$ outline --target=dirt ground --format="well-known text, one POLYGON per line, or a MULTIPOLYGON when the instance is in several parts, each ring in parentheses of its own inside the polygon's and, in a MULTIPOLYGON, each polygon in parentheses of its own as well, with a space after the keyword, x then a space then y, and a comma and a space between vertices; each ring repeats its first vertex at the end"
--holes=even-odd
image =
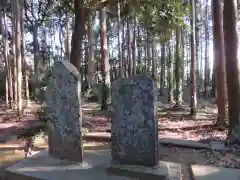
MULTIPOLYGON (((188 116, 188 109, 187 105, 182 111, 175 111, 169 108, 169 106, 165 104, 159 104, 158 114, 159 134, 160 138, 166 137, 164 138, 184 139, 198 141, 205 143, 207 143, 211 140, 224 140, 226 137, 227 129, 220 129, 215 125, 216 115, 216 107, 205 107, 199 110, 196 118, 192 118, 188 116)), ((23 129, 37 124, 36 115, 39 105, 31 103, 30 108, 27 109, 25 114, 20 120, 15 116, 14 112, 4 109, 4 107, 0 106, 0 165, 2 170, 7 166, 18 160, 23 158, 23 142, 19 140, 11 140, 9 137, 18 133, 23 129)), ((160 151, 160 159, 166 161, 177 162, 182 164, 182 172, 183 176, 182 179, 187 180, 192 180, 191 174, 189 170, 190 164, 200 164, 232 168, 240 168, 240 157, 237 153, 227 152, 223 153, 205 150, 202 150, 190 148, 177 147, 168 145, 162 145, 160 151)), ((83 115, 84 127, 88 129, 91 132, 110 132, 111 124, 110 113, 99 111, 99 105, 92 103, 83 105, 83 115)), ((102 143, 94 141, 96 142, 85 142, 85 146, 85 150, 91 151, 110 150, 110 145, 107 143, 102 143), (91 146, 86 146, 89 143, 95 144, 91 146)), ((46 148, 46 142, 44 147, 39 147, 34 150, 40 150, 46 148)))

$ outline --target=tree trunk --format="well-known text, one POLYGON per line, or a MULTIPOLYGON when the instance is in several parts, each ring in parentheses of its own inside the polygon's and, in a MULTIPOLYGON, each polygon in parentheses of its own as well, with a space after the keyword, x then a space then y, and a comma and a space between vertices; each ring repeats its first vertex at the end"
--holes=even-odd
POLYGON ((175 96, 176 102, 176 107, 178 107, 182 105, 182 82, 181 73, 182 59, 181 54, 182 56, 181 50, 182 52, 181 47, 181 27, 178 26, 176 29, 176 58, 175 71, 176 87, 176 98, 175 96))
POLYGON ((65 47, 65 57, 69 62, 70 58, 70 19, 67 11, 66 16, 66 21, 67 19, 66 24, 66 32, 65 47))
POLYGON ((17 70, 17 97, 18 95, 17 102, 17 110, 18 116, 21 116, 23 112, 22 92, 22 68, 21 51, 21 33, 20 16, 20 4, 19 0, 16 0, 15 4, 16 6, 16 27, 15 31, 16 35, 16 52, 17 70))
POLYGON ((4 30, 4 56, 5 62, 6 78, 7 82, 6 83, 8 91, 7 90, 6 94, 7 95, 8 92, 8 97, 6 96, 6 103, 7 107, 12 108, 13 92, 12 77, 11 66, 11 62, 9 60, 9 48, 8 37, 7 20, 7 8, 8 7, 4 6, 3 11, 4 30))
POLYGON ((237 0, 224 0, 224 15, 223 17, 224 21, 223 21, 225 44, 226 69, 227 75, 228 99, 229 124, 229 129, 228 134, 230 135, 235 128, 238 128, 240 120, 240 110, 239 112, 240 106, 240 73, 239 75, 240 69, 239 65, 240 63, 238 57, 238 43, 237 22, 237 0))
POLYGON ((218 114, 217 123, 224 126, 226 125, 226 108, 227 102, 226 98, 227 94, 226 81, 225 58, 224 49, 224 44, 223 23, 223 4, 221 1, 217 0, 212 0, 213 23, 213 35, 214 59, 216 70, 216 74, 217 94, 217 98, 218 114))
POLYGON ((209 40, 208 23, 208 0, 206 0, 205 15, 206 16, 205 19, 205 60, 204 77, 204 94, 206 98, 208 95, 208 89, 207 91, 209 84, 210 75, 209 60, 209 40))
POLYGON ((39 54, 40 48, 39 50, 38 34, 38 25, 36 22, 33 28, 33 49, 34 53, 33 51, 34 57, 34 70, 36 74, 37 82, 38 83, 40 63, 39 54))
POLYGON ((147 64, 148 58, 148 35, 145 35, 145 39, 144 50, 144 58, 145 56, 144 63, 144 71, 147 76, 148 70, 148 62, 147 64))
POLYGON ((195 29, 196 45, 196 64, 197 80, 198 78, 197 85, 197 92, 199 92, 201 85, 201 80, 200 82, 201 77, 200 62, 199 64, 200 60, 200 56, 201 54, 199 52, 200 43, 201 45, 200 38, 200 28, 198 24, 199 24, 201 18, 200 17, 201 15, 197 12, 200 12, 198 8, 197 7, 197 3, 198 5, 200 0, 197 0, 193 3, 195 3, 195 29))
POLYGON ((24 28, 25 12, 24 4, 23 0, 21 0, 21 18, 20 16, 21 22, 21 36, 22 34, 21 43, 21 57, 24 69, 25 85, 25 106, 28 107, 29 103, 29 93, 28 76, 28 65, 25 58, 25 43, 24 28))
POLYGON ((84 67, 81 68, 84 68, 84 72, 83 73, 85 82, 84 83, 84 92, 88 87, 88 65, 89 67, 88 61, 89 63, 88 56, 88 42, 85 42, 84 45, 84 67))
POLYGON ((137 32, 136 27, 136 22, 137 24, 136 19, 136 18, 134 15, 133 26, 133 32, 132 47, 132 57, 133 69, 133 73, 135 76, 136 72, 136 65, 137 67, 136 60, 136 30, 137 32))
POLYGON ((127 58, 128 56, 128 73, 130 77, 133 73, 133 69, 132 54, 132 50, 131 52, 132 48, 131 46, 132 40, 132 28, 129 26, 132 26, 132 19, 130 18, 128 18, 127 23, 127 35, 128 39, 127 41, 128 53, 127 58))
POLYGON ((162 96, 163 92, 163 91, 165 83, 164 80, 165 82, 165 46, 163 43, 161 46, 161 69, 160 84, 160 93, 162 96))
POLYGON ((126 41, 125 37, 126 39, 125 26, 125 22, 123 19, 123 22, 122 27, 123 25, 122 30, 122 53, 123 67, 124 76, 127 77, 128 75, 127 70, 127 66, 125 54, 125 45, 126 41))
MULTIPOLYGON (((117 2, 117 6, 118 20, 117 24, 118 28, 118 48, 119 64, 119 69, 120 77, 123 78, 124 76, 123 60, 122 52, 121 39, 121 17, 120 15, 121 11, 120 2, 117 2)), ((123 27, 124 29, 124 26, 123 27)))
POLYGON ((8 78, 6 73, 5 82, 5 103, 7 108, 11 107, 10 106, 9 101, 9 91, 8 78))
POLYGON ((156 44, 154 35, 153 34, 152 41, 152 77, 155 82, 157 81, 157 65, 156 60, 157 62, 156 51, 156 44))
POLYGON ((13 87, 14 91, 13 95, 15 96, 13 96, 14 102, 14 110, 17 106, 18 99, 17 83, 17 68, 16 51, 16 33, 15 35, 16 31, 16 4, 15 4, 16 2, 17 1, 13 0, 11 1, 12 9, 12 14, 13 12, 12 20, 12 48, 13 64, 13 74, 14 74, 13 78, 14 82, 13 87))
POLYGON ((169 104, 172 104, 174 100, 173 91, 173 68, 172 57, 173 59, 172 54, 172 52, 171 43, 169 43, 168 48, 169 53, 168 56, 169 56, 168 59, 168 100, 169 104))
POLYGON ((148 66, 147 70, 147 74, 151 74, 151 67, 152 63, 151 48, 151 43, 152 39, 151 34, 148 29, 147 31, 147 68, 148 66))
POLYGON ((137 65, 138 73, 142 72, 143 71, 141 59, 142 54, 141 41, 140 30, 140 26, 138 26, 137 29, 137 45, 138 57, 138 61, 137 65))
POLYGON ((197 103, 196 86, 196 47, 195 30, 195 23, 196 25, 195 18, 196 14, 195 9, 196 3, 195 5, 195 0, 191 0, 192 11, 191 26, 191 66, 190 70, 191 76, 190 74, 191 80, 191 107, 190 114, 193 116, 197 115, 196 114, 197 103))
POLYGON ((94 65, 95 49, 94 34, 93 29, 94 17, 92 13, 89 17, 88 22, 88 88, 91 88, 94 82, 95 64, 94 65))
POLYGON ((108 104, 107 102, 109 97, 109 93, 108 92, 111 84, 110 81, 110 68, 107 45, 107 36, 106 19, 106 13, 105 8, 100 10, 100 33, 101 47, 102 65, 102 69, 103 85, 101 110, 107 110, 108 108, 108 104))
POLYGON ((181 72, 182 84, 182 88, 186 87, 185 86, 185 35, 184 30, 185 29, 181 28, 181 40, 182 54, 182 61, 181 72))
POLYGON ((74 29, 72 35, 71 48, 70 61, 79 71, 80 66, 80 62, 82 57, 81 50, 82 41, 84 34, 85 29, 84 10, 84 1, 82 0, 74 0, 75 18, 74 29))

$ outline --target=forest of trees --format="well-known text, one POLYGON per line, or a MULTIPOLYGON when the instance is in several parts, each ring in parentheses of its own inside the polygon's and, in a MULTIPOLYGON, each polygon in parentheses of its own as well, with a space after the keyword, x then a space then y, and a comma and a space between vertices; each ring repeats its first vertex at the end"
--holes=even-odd
POLYGON ((0 95, 4 98, 8 108, 16 109, 17 113, 21 116, 30 99, 43 100, 43 95, 54 61, 63 60, 68 60, 78 68, 82 78, 83 97, 88 100, 95 98, 100 101, 102 110, 108 109, 111 83, 118 78, 122 78, 141 73, 151 76, 159 89, 159 96, 167 96, 168 102, 175 108, 181 108, 183 103, 189 103, 191 116, 196 116, 198 107, 203 99, 216 102, 218 110, 217 124, 221 126, 228 126, 228 133, 238 130, 240 121, 240 84, 238 50, 238 7, 237 0, 127 0, 116 1, 112 0, 74 0, 70 1, 64 0, 0 0, 0 56, 1 60, 0 75, 0 95), (184 92, 188 88, 189 102, 184 97, 184 92))

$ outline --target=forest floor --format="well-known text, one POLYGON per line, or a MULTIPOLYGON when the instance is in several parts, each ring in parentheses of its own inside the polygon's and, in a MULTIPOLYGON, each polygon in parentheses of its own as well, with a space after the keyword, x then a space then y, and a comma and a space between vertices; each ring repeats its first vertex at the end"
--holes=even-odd
MULTIPOLYGON (((176 111, 170 108, 170 106, 165 103, 159 103, 158 110, 159 138, 167 138, 191 140, 207 144, 213 140, 225 141, 227 130, 222 128, 219 129, 215 124, 217 113, 216 106, 211 104, 203 105, 198 111, 198 115, 194 119, 188 116, 188 111, 189 109, 187 105, 180 111, 176 111)), ((24 142, 21 140, 16 140, 16 135, 24 129, 38 124, 39 123, 36 119, 37 112, 40 106, 34 103, 31 103, 24 116, 19 120, 13 111, 7 110, 2 106, 0 106, 0 164, 1 170, 19 160, 24 158, 24 154, 23 150, 24 142)), ((177 162, 182 164, 182 172, 184 180, 192 180, 190 169, 190 164, 207 165, 231 168, 240 168, 240 157, 237 153, 230 151, 219 152, 208 149, 198 149, 182 147, 166 144, 161 146, 160 151, 160 159, 166 161, 177 162)), ((99 110, 99 105, 95 103, 88 103, 83 106, 83 119, 85 122, 85 128, 87 128, 88 132, 98 132, 99 136, 102 134, 110 134, 111 125, 110 114, 99 110)), ((101 138, 97 139, 97 138, 90 142, 85 142, 84 146, 86 151, 106 151, 110 150, 110 146, 109 142, 101 142, 101 138)), ((46 141, 39 140, 36 143, 34 151, 38 151, 47 147, 46 141)))

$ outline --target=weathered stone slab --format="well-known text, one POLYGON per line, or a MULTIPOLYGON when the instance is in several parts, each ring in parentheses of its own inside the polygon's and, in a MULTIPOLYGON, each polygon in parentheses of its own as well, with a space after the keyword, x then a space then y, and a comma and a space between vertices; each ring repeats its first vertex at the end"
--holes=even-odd
POLYGON ((80 75, 77 70, 70 62, 66 61, 57 61, 54 65, 51 78, 48 84, 46 94, 47 115, 49 128, 49 136, 48 140, 49 144, 49 153, 55 157, 62 159, 67 159, 73 161, 77 161, 81 162, 83 157, 82 134, 81 132, 82 122, 81 91, 80 75))
POLYGON ((168 162, 164 161, 159 161, 159 164, 153 167, 148 167, 132 165, 121 165, 113 163, 109 166, 106 170, 108 173, 116 175, 123 176, 140 179, 143 180, 147 179, 154 180, 180 180, 181 176, 181 165, 177 163, 168 162))
POLYGON ((237 127, 234 127, 232 131, 231 132, 231 133, 228 138, 228 143, 231 145, 235 144, 240 145, 240 126, 235 126, 237 127))
POLYGON ((239 180, 240 178, 240 171, 239 169, 235 169, 225 168, 217 167, 202 165, 191 165, 191 167, 193 174, 195 180, 239 180))
POLYGON ((157 96, 156 89, 154 83, 151 78, 144 75, 137 75, 129 78, 124 79, 120 79, 114 82, 112 86, 112 99, 113 117, 113 121, 111 133, 112 143, 112 154, 113 160, 119 163, 124 164, 138 165, 151 166, 158 164, 158 129, 156 117, 157 109, 157 96))
POLYGON ((106 171, 106 167, 108 167, 111 161, 111 157, 110 153, 102 153, 90 152, 92 153, 86 152, 84 155, 84 159, 82 163, 74 162, 66 160, 62 161, 49 155, 47 151, 43 151, 29 158, 19 162, 9 167, 5 171, 5 179, 8 180, 81 180, 138 180, 136 179, 130 178, 113 175, 108 174, 106 171))
POLYGON ((210 144, 212 150, 217 151, 223 152, 227 150, 226 149, 224 141, 211 141, 210 144))
POLYGON ((199 149, 210 149, 210 145, 208 144, 204 144, 199 142, 188 140, 175 139, 169 138, 162 138, 158 141, 162 144, 171 145, 185 147, 199 149))

